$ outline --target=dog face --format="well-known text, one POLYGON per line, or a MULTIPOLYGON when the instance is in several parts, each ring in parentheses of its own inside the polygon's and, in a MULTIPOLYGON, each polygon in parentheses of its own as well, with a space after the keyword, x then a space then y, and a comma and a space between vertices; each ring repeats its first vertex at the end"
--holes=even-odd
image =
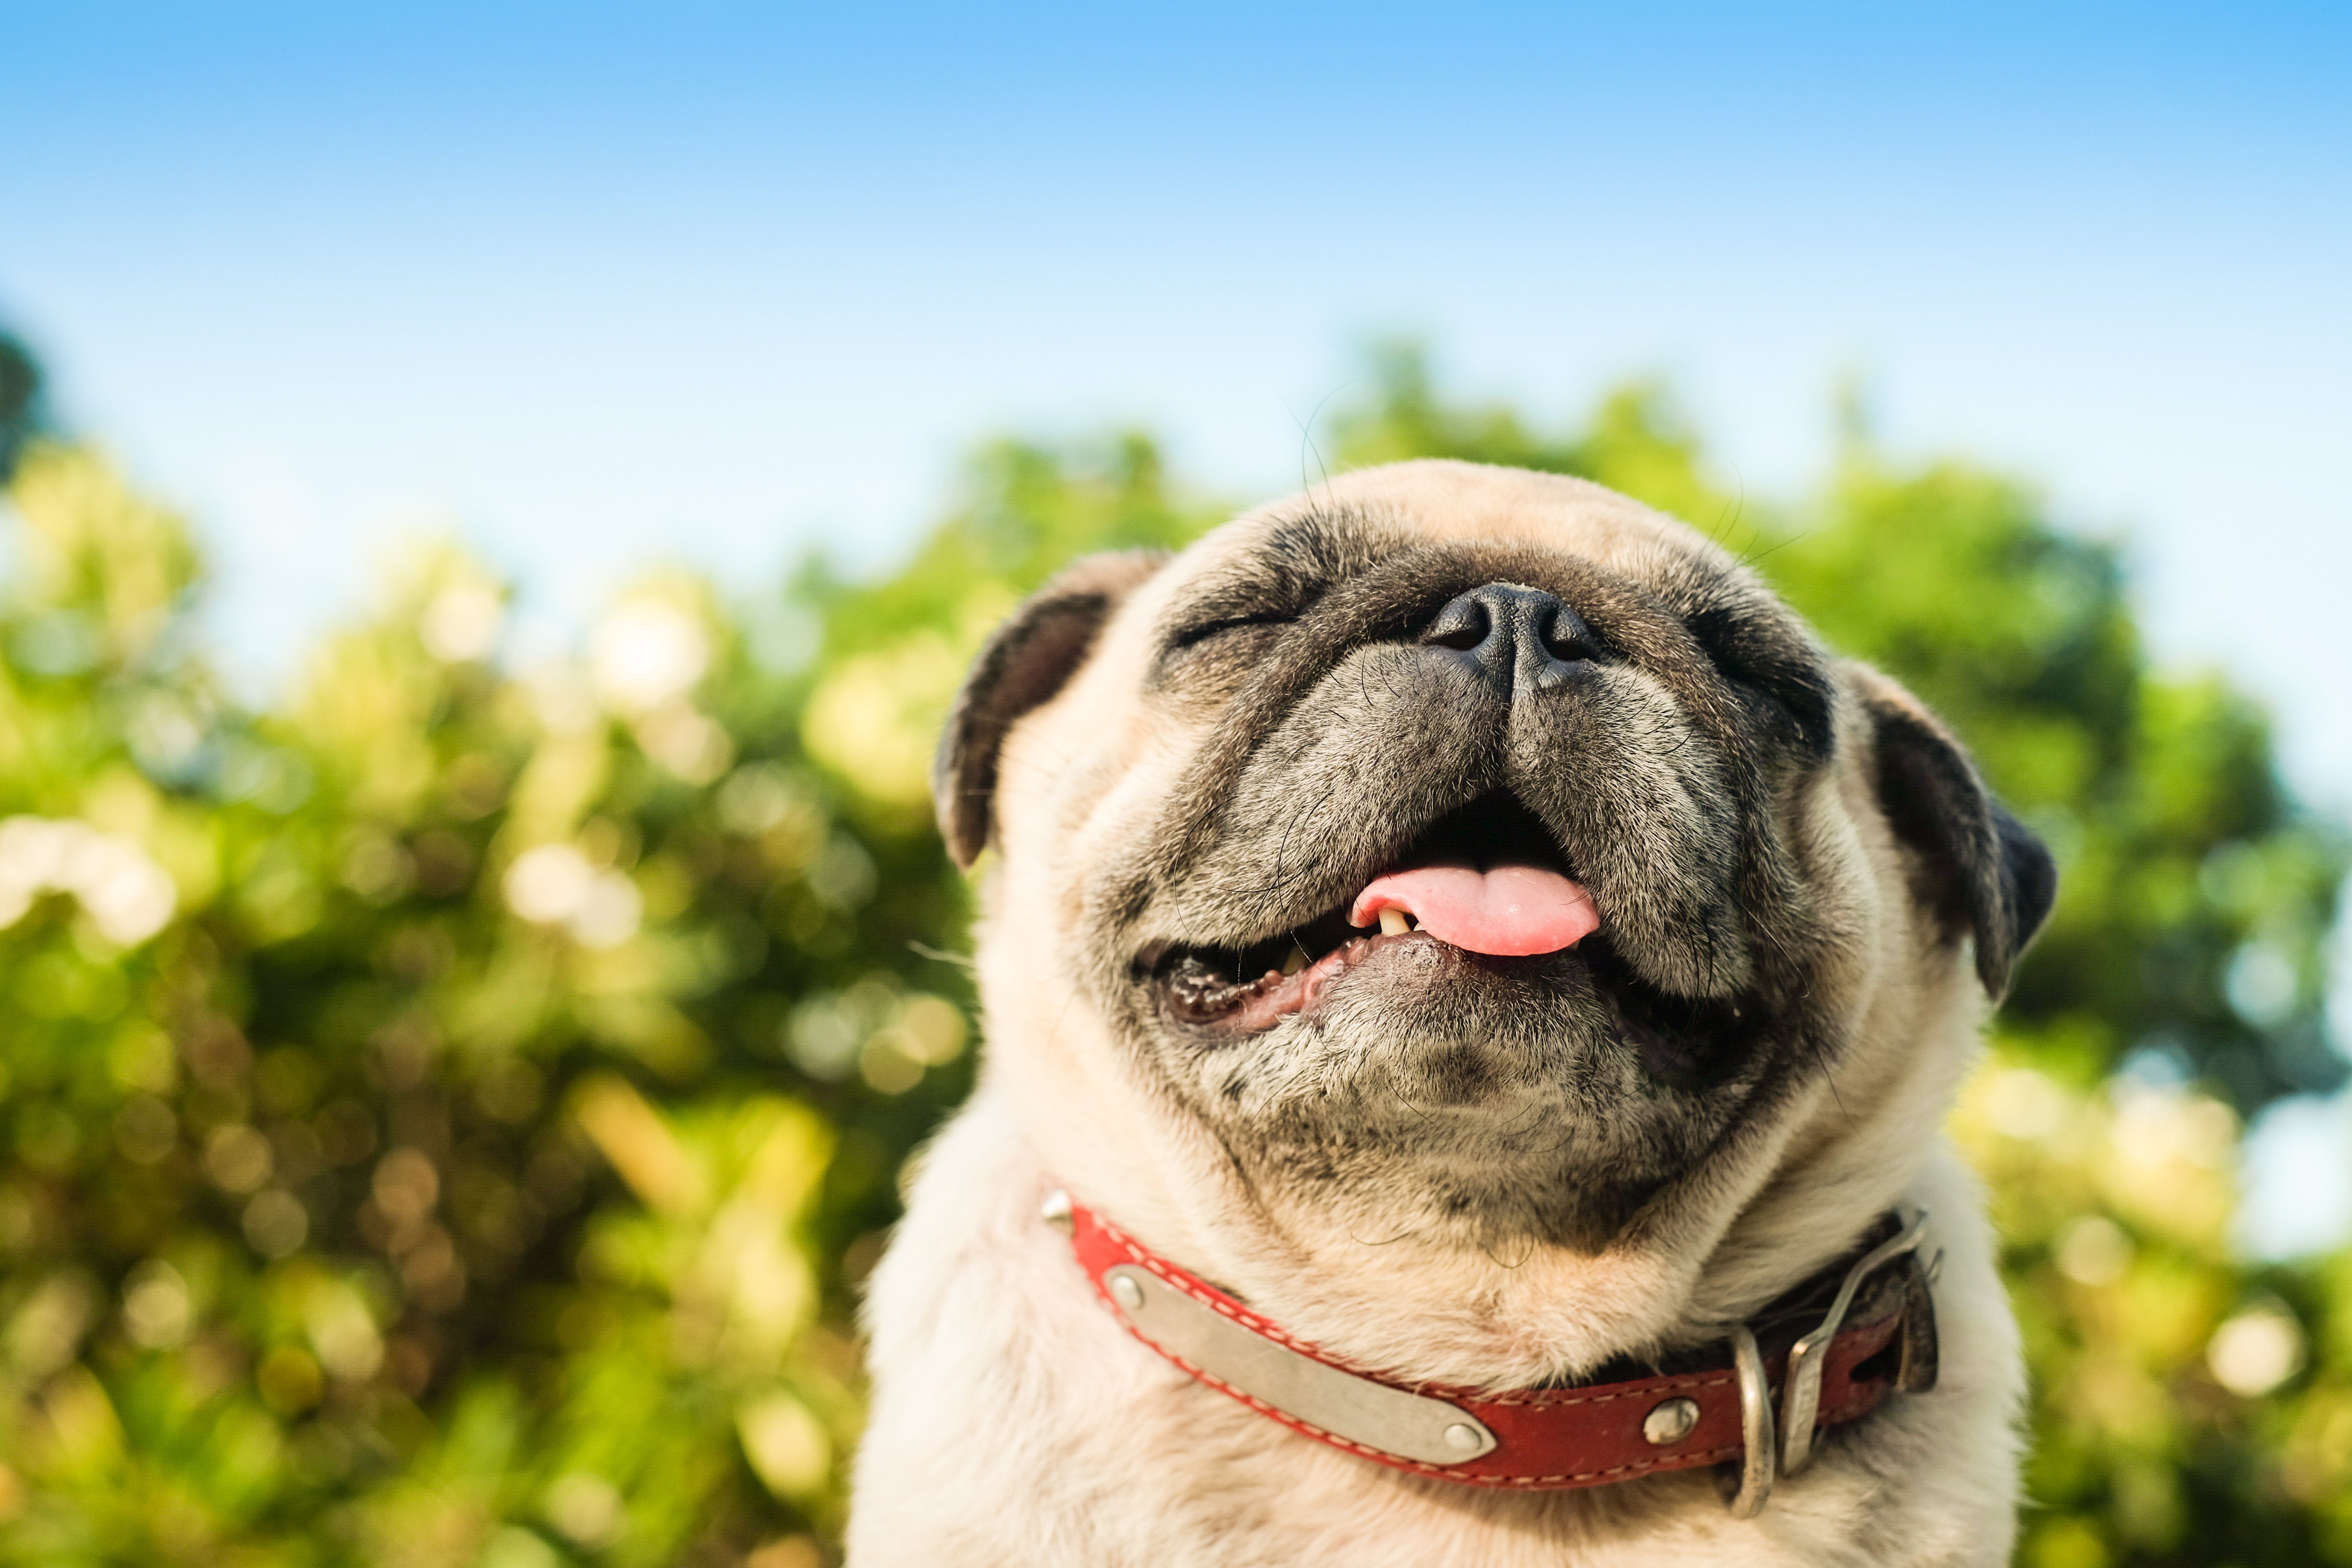
POLYGON ((1173 560, 1118 555, 1083 562, 1025 605, 983 652, 949 723, 939 771, 941 826, 964 864, 995 843, 980 948, 992 1071, 1066 1114, 1115 1120, 1128 1161, 1200 1172, 1262 1217, 1521 1253, 1531 1245, 1593 1255, 1688 1212, 1735 1204, 1829 1089, 1900 1083, 1944 1044, 1895 1037, 1889 1021, 1951 1006, 1969 944, 1982 989, 1998 994, 2053 893, 2047 853, 1985 790, 1958 744, 1891 681, 1836 658, 1748 571, 1692 530, 1582 481, 1458 464, 1418 463, 1367 471, 1223 526, 1173 560))

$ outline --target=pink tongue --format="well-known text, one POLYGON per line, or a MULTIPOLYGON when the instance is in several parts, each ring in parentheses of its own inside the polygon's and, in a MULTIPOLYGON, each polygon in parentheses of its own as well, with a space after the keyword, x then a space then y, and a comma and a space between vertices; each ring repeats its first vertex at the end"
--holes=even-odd
POLYGON ((1412 915, 1422 929, 1456 947, 1490 955, 1513 956, 1546 953, 1569 948, 1597 929, 1601 921, 1591 895, 1580 885, 1554 871, 1528 865, 1503 865, 1486 872, 1462 867, 1432 867, 1385 875, 1366 887, 1353 902, 1349 918, 1351 925, 1370 925, 1382 909, 1397 908, 1412 915))

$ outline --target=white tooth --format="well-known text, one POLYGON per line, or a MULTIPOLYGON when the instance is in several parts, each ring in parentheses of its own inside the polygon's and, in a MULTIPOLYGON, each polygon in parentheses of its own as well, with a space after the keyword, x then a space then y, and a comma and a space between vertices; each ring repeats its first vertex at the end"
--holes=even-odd
POLYGON ((1306 965, 1306 954, 1295 945, 1284 961, 1281 973, 1286 977, 1298 973, 1306 965))
POLYGON ((1404 910, 1392 907, 1381 909, 1379 914, 1380 924, 1382 934, 1390 935, 1403 934, 1413 929, 1411 921, 1404 910))

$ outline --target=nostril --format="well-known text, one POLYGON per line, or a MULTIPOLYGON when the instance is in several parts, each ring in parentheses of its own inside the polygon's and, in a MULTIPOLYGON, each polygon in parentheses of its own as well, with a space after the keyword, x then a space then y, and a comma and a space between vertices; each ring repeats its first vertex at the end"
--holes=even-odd
POLYGON ((1474 597, 1465 595, 1449 603, 1431 624, 1424 635, 1424 642, 1457 651, 1471 651, 1481 646, 1491 634, 1491 623, 1486 606, 1474 597))
POLYGON ((1589 659, 1594 657, 1597 645, 1589 626, 1568 606, 1560 604, 1547 620, 1542 634, 1546 648, 1554 657, 1564 661, 1589 659))

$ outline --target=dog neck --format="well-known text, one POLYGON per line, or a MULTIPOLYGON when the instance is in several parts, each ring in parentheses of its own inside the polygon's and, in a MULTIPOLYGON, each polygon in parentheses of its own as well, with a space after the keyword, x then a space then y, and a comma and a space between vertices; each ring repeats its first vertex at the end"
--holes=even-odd
MULTIPOLYGON (((1806 1295, 1889 1232, 1887 1207, 1822 1232, 1822 1256, 1787 1259, 1769 1268, 1743 1265, 1731 1290, 1702 1269, 1695 1279, 1636 1253, 1599 1257, 1529 1252, 1500 1263, 1483 1251, 1388 1246, 1345 1274, 1310 1264, 1272 1268, 1179 1261, 1239 1254, 1241 1249, 1193 1246, 1164 1250, 1150 1233, 1100 1218, 1144 1262, 1200 1281, 1349 1364, 1406 1383, 1433 1383, 1491 1392, 1591 1380, 1609 1369, 1681 1364, 1720 1352, 1730 1329, 1749 1317, 1770 1317, 1769 1304, 1806 1295), (1682 1310, 1644 1311, 1651 1292, 1680 1299, 1682 1310), (1725 1297, 1740 1304, 1726 1311, 1704 1303, 1725 1297)), ((1056 1223, 1067 1194, 1047 1175, 1043 1223, 1056 1223)))
MULTIPOLYGON (((1749 1157, 1748 1191, 1725 1194, 1594 1252, 1525 1242, 1513 1250, 1453 1237, 1404 1234, 1363 1237, 1340 1226, 1274 1209, 1251 1191, 1221 1148, 1176 1151, 1121 1130, 1123 1118, 1084 1114, 1085 1104, 1103 1105, 1099 1083, 1061 1103, 1019 1095, 1029 1175, 1007 1200, 1031 1206, 1058 1184, 1160 1257, 1223 1289, 1348 1363, 1402 1380, 1499 1391, 1579 1380, 1614 1362, 1656 1360, 1721 1342, 1728 1330, 1843 1256, 1902 1198, 1927 1145, 1914 1136, 1908 1148, 1870 1119, 1842 1122, 1833 1140, 1785 1136, 1749 1157)), ((1889 1106, 1887 1123, 1918 1125, 1910 1110, 1889 1106)))

